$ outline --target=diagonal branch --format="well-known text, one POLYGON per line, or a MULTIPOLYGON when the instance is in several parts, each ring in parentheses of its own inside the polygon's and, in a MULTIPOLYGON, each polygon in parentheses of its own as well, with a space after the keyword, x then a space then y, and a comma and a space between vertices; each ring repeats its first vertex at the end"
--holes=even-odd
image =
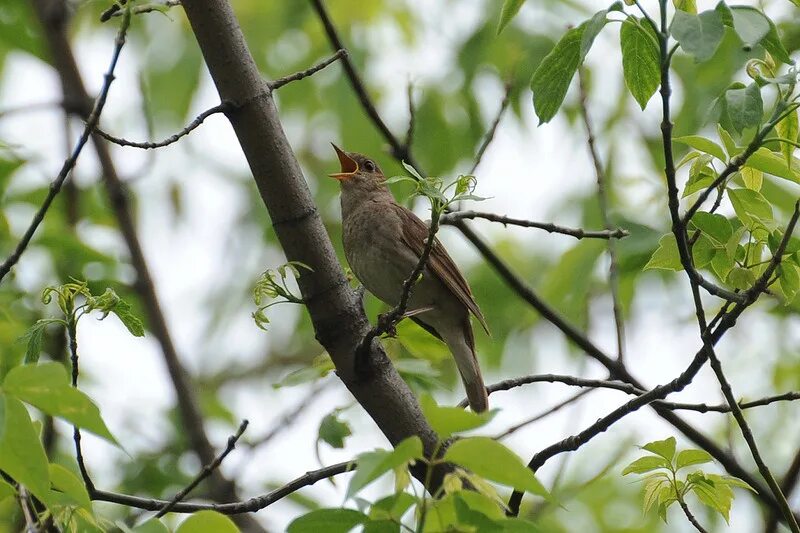
MULTIPOLYGON (((178 513, 192 513, 203 510, 213 510, 223 514, 232 515, 257 512, 290 495, 300 489, 314 484, 318 481, 332 477, 342 473, 352 471, 356 465, 355 460, 336 464, 316 470, 307 472, 294 480, 267 494, 239 502, 217 504, 178 502, 172 507, 171 512, 178 513)), ((103 501, 151 511, 158 511, 171 502, 164 500, 145 498, 98 490, 91 496, 94 501, 103 501)))
POLYGON ((340 59, 347 58, 347 51, 344 49, 338 49, 335 54, 313 66, 305 70, 295 73, 291 75, 279 78, 268 83, 268 87, 272 90, 278 89, 291 82, 301 80, 314 74, 322 70, 336 61, 340 59))
POLYGON ((14 251, 0 266, 0 282, 20 259, 45 216, 50 206, 62 187, 65 181, 74 167, 83 149, 97 125, 102 111, 105 105, 110 87, 114 79, 114 74, 122 48, 125 43, 126 35, 130 22, 130 14, 126 11, 117 34, 110 64, 104 78, 104 82, 89 114, 84 128, 70 156, 65 160, 59 173, 51 184, 46 197, 14 251))

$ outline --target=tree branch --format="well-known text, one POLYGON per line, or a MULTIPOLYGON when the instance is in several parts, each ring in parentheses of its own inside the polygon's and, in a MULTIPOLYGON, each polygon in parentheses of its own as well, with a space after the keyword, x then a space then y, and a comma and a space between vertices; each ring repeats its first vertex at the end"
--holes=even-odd
POLYGON ((501 223, 505 225, 512 225, 524 227, 541 229, 550 233, 557 233, 571 236, 577 239, 591 238, 611 240, 612 239, 620 239, 629 235, 629 232, 621 228, 596 231, 586 230, 579 228, 570 228, 550 223, 539 222, 522 219, 517 219, 497 214, 467 210, 468 211, 455 211, 442 215, 441 220, 442 224, 452 225, 457 226, 457 222, 462 220, 481 219, 501 223))
POLYGON ((121 23, 115 41, 110 64, 104 76, 104 81, 100 91, 89 114, 84 128, 70 156, 65 160, 59 173, 50 186, 46 197, 12 254, 0 266, 0 283, 19 260, 29 244, 34 234, 43 220, 50 206, 75 165, 83 149, 97 125, 102 111, 105 105, 110 86, 114 79, 114 74, 122 48, 125 43, 126 35, 130 22, 130 17, 127 13, 121 23))
MULTIPOLYGON (((355 460, 336 464, 306 473, 283 486, 267 494, 239 502, 219 504, 209 503, 211 504, 179 502, 172 507, 171 512, 178 513, 192 513, 203 510, 213 510, 223 514, 231 515, 256 512, 267 507, 302 488, 312 485, 321 480, 329 478, 342 473, 352 471, 356 465, 355 460)), ((151 511, 158 511, 171 502, 164 500, 145 498, 97 490, 92 496, 93 500, 114 503, 151 511)))
POLYGON ((161 508, 155 516, 156 519, 162 517, 172 510, 180 502, 198 485, 205 479, 211 475, 221 464, 224 459, 234 450, 236 443, 245 431, 249 423, 245 418, 240 425, 236 433, 228 438, 226 447, 211 463, 204 465, 201 471, 185 488, 180 491, 165 505, 161 508))
POLYGON ((279 78, 268 83, 268 87, 272 90, 276 90, 293 81, 301 80, 314 74, 325 68, 339 59, 347 58, 347 51, 344 49, 338 49, 334 55, 305 70, 295 73, 291 75, 279 78))
POLYGON ((137 142, 114 136, 98 128, 96 129, 96 133, 104 139, 112 143, 122 146, 133 147, 143 149, 154 149, 164 147, 174 143, 191 132, 203 123, 205 119, 212 115, 229 111, 231 107, 229 103, 222 103, 202 112, 185 127, 183 129, 161 141, 155 142, 137 142))
MULTIPOLYGON (((284 133, 271 91, 260 75, 229 3, 224 0, 183 0, 184 8, 222 101, 231 101, 236 108, 227 115, 245 154, 261 196, 273 222, 273 227, 288 260, 301 262, 310 266, 313 272, 299 277, 298 284, 318 340, 329 353, 337 369, 337 374, 393 445, 412 435, 419 436, 428 457, 436 450, 439 438, 427 423, 413 394, 394 368, 379 343, 372 343, 370 357, 371 371, 369 380, 359 380, 354 371, 354 359, 357 346, 369 330, 369 325, 359 300, 347 281, 296 159, 284 133)), ((445 464, 432 475, 430 489, 438 487, 450 466, 445 464)), ((411 470, 418 479, 425 480, 425 466, 421 462, 411 470)), ((346 56, 342 60, 346 68, 352 68, 346 56)))
MULTIPOLYGON (((140 296, 148 318, 149 328, 160 344, 166 366, 176 394, 177 407, 192 450, 196 453, 201 464, 207 464, 214 460, 215 452, 205 432, 204 422, 195 391, 192 386, 190 377, 181 363, 173 343, 137 233, 127 194, 117 172, 107 144, 104 139, 95 133, 91 137, 99 162, 110 205, 118 222, 120 232, 129 251, 131 263, 137 276, 134 288, 140 296)), ((44 29, 43 35, 46 40, 51 56, 52 63, 60 78, 65 100, 86 102, 89 98, 78 68, 67 33, 67 12, 65 3, 48 0, 31 0, 35 13, 44 29)), ((234 485, 216 470, 209 478, 210 497, 218 501, 238 500, 234 485)), ((264 530, 251 517, 242 517, 242 524, 254 531, 264 530)), ((85 118, 89 110, 77 109, 78 114, 85 118)))

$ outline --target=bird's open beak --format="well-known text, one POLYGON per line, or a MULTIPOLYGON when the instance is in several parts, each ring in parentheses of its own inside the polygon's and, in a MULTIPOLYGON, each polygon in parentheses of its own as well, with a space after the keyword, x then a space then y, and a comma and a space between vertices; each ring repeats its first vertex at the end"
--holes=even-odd
POLYGON ((350 179, 358 170, 358 163, 350 157, 343 151, 333 143, 331 143, 336 152, 340 162, 342 172, 329 174, 329 176, 340 181, 350 179))

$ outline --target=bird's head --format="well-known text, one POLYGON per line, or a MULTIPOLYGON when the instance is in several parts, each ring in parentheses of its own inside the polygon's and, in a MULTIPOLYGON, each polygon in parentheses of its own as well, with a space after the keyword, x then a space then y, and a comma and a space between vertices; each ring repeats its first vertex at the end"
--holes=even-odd
POLYGON ((385 189, 385 177, 378 165, 371 159, 364 155, 353 152, 345 152, 332 143, 332 145, 336 152, 341 166, 341 171, 337 173, 332 173, 329 176, 340 181, 343 191, 354 190, 371 191, 369 190, 385 189))

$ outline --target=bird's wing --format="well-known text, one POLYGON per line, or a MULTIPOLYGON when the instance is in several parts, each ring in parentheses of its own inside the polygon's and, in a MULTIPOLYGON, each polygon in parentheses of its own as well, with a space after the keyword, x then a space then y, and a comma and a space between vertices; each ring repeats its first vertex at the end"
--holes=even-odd
MULTIPOLYGON (((444 283, 447 288, 462 302, 477 319, 488 335, 489 331, 486 322, 474 298, 467 282, 439 240, 435 239, 427 264, 427 268, 444 283)), ((429 230, 425 223, 412 212, 399 204, 393 203, 392 205, 400 218, 402 225, 401 241, 407 246, 419 257, 423 253, 429 230)))

